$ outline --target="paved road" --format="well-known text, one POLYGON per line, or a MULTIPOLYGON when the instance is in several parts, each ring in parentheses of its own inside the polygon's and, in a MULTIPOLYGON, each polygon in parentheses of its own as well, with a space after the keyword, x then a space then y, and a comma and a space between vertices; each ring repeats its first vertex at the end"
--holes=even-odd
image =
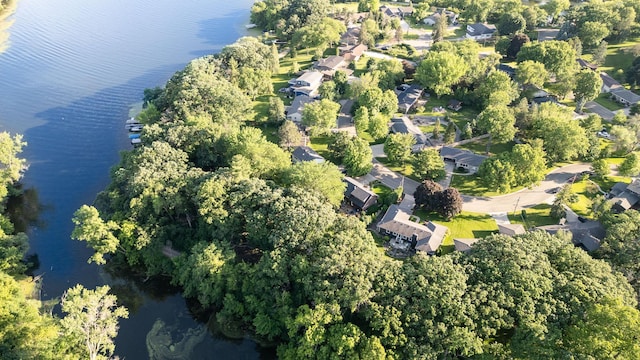
POLYGON ((462 210, 481 213, 512 212, 534 206, 547 201, 553 196, 549 190, 566 184, 569 178, 584 171, 590 170, 590 164, 573 164, 555 170, 547 175, 544 181, 539 185, 531 189, 526 189, 510 194, 492 197, 475 197, 463 195, 464 204, 462 210))
POLYGON ((603 120, 607 121, 611 121, 613 118, 615 114, 614 113, 603 106, 594 101, 590 101, 585 104, 584 109, 601 116, 603 120))

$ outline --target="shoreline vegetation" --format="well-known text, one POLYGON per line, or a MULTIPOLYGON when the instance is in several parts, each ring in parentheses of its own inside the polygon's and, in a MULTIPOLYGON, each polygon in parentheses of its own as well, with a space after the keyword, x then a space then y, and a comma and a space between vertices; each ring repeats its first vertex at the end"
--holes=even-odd
MULTIPOLYGON (((390 258, 380 251, 368 227, 371 217, 350 216, 337 211, 345 189, 340 169, 332 163, 292 163, 289 147, 277 145, 266 137, 277 129, 283 119, 284 102, 273 94, 300 70, 299 55, 304 54, 304 64, 335 50, 335 34, 345 30, 343 24, 327 16, 331 7, 327 0, 294 0, 284 2, 258 1, 252 9, 252 22, 265 30, 277 29, 278 40, 289 43, 289 54, 281 59, 277 44, 267 45, 253 37, 244 37, 222 49, 221 53, 195 59, 159 88, 144 90, 144 109, 137 118, 144 125, 139 146, 122 154, 121 162, 112 169, 110 185, 99 194, 93 206, 83 205, 74 215, 74 239, 84 241, 96 251, 89 260, 101 264, 118 259, 150 276, 170 276, 172 284, 182 287, 184 296, 198 301, 204 311, 212 311, 213 327, 234 336, 251 336, 262 344, 274 346, 281 359, 317 358, 382 359, 444 358, 513 359, 591 357, 608 359, 613 352, 630 359, 639 352, 633 336, 620 335, 632 328, 639 331, 636 293, 622 273, 572 245, 568 234, 537 231, 516 236, 492 235, 478 241, 470 252, 431 256, 419 254, 402 261, 390 258), (596 337, 608 344, 594 346, 596 337)), ((356 91, 378 94, 371 122, 395 106, 377 85, 356 91)), ((322 134, 324 113, 318 109, 316 114, 303 113, 303 122, 322 134)), ((338 81, 324 89, 325 109, 334 108, 329 94, 345 94, 338 81)), ((361 0, 362 5, 378 17, 376 1, 361 0)), ((394 87, 394 68, 378 72, 394 87)))

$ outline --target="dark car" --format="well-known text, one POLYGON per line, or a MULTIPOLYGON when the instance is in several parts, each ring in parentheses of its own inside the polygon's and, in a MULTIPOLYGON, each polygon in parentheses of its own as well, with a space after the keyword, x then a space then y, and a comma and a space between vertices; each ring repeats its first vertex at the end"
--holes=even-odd
POLYGON ((584 223, 588 221, 587 219, 581 216, 577 216, 579 217, 577 218, 580 222, 584 223))
POLYGON ((556 194, 560 189, 560 187, 557 187, 553 188, 546 190, 547 193, 552 194, 556 194))

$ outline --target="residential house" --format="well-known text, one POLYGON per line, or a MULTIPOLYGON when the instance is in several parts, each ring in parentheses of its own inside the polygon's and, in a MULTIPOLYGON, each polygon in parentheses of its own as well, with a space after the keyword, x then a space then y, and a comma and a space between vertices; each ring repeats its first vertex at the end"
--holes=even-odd
POLYGON ((496 69, 505 73, 512 79, 514 79, 516 74, 516 69, 506 64, 501 63, 496 66, 496 69))
POLYGON ((350 45, 339 48, 340 56, 344 57, 345 61, 351 62, 358 61, 360 58, 368 48, 365 44, 359 44, 355 45, 350 45))
POLYGON ((476 23, 467 25, 466 38, 476 40, 484 40, 489 39, 493 37, 496 31, 496 27, 494 25, 483 23, 476 23))
POLYGON ((559 33, 559 29, 537 29, 537 38, 538 42, 542 42, 546 41, 555 40, 557 37, 559 33))
POLYGON ((610 193, 612 205, 612 210, 618 212, 622 212, 627 210, 637 205, 640 200, 640 179, 635 179, 632 183, 625 186, 625 184, 619 183, 615 185, 610 193))
POLYGON ((326 160, 311 148, 306 146, 297 146, 292 153, 292 159, 294 163, 309 161, 312 161, 318 163, 322 163, 326 160))
MULTIPOLYGON (((353 121, 353 117, 351 114, 352 109, 355 103, 354 100, 349 99, 347 100, 342 100, 338 102, 342 105, 341 106, 337 121, 338 129, 341 129, 354 127, 353 121)), ((354 130, 355 132, 355 127, 354 130)))
POLYGON ((421 97, 424 90, 420 86, 416 85, 412 85, 408 87, 397 96, 398 100, 398 109, 405 114, 409 112, 416 104, 421 97))
POLYGON ((458 111, 461 110, 462 106, 463 103, 460 101, 456 99, 450 99, 446 107, 454 111, 458 111))
POLYGON ((601 92, 605 93, 609 93, 613 90, 615 89, 622 88, 622 85, 617 81, 604 72, 600 72, 600 76, 603 82, 601 92))
POLYGON ((440 149, 440 154, 444 161, 454 162, 455 168, 461 168, 466 169, 469 173, 473 173, 477 172, 480 166, 487 157, 488 156, 479 155, 466 150, 459 149, 447 146, 445 146, 440 149))
POLYGON ((576 246, 588 251, 592 251, 596 250, 600 247, 601 241, 606 236, 606 231, 599 221, 588 221, 583 223, 582 222, 568 223, 560 225, 550 225, 537 227, 537 229, 545 231, 551 234, 555 234, 561 231, 572 233, 572 243, 576 246))
POLYGON ((306 95, 302 94, 295 97, 292 103, 286 110, 286 118, 296 123, 301 123, 302 119, 302 112, 305 105, 314 101, 314 99, 306 95))
POLYGON ((413 13, 413 7, 399 7, 393 8, 389 6, 385 5, 379 7, 379 9, 381 13, 389 17, 393 17, 402 18, 402 19, 407 16, 411 16, 413 13))
POLYGON ((345 197, 348 202, 354 207, 361 211, 366 211, 370 207, 376 204, 378 197, 375 193, 368 189, 361 183, 354 179, 350 177, 345 176, 344 181, 346 182, 347 186, 345 193, 345 197))
POLYGON ((530 99, 531 105, 535 104, 540 105, 540 104, 550 102, 548 103, 560 104, 555 96, 551 95, 546 95, 548 96, 533 97, 535 98, 530 99))
POLYGON ((441 8, 437 8, 435 12, 431 15, 425 18, 423 21, 426 25, 434 26, 442 15, 447 17, 447 24, 452 25, 457 25, 458 21, 457 20, 458 16, 455 12, 441 8))
POLYGON ((424 225, 414 222, 410 220, 410 214, 400 209, 398 205, 392 204, 388 209, 381 220, 377 225, 377 230, 382 234, 395 237, 396 241, 401 241, 410 242, 412 247, 417 251, 421 251, 433 256, 441 244, 446 235, 448 228, 444 226, 429 222, 424 225))
POLYGON ((499 233, 502 234, 510 236, 520 235, 526 233, 526 231, 523 225, 519 224, 502 224, 498 223, 497 226, 498 224, 499 233))
POLYGON ((610 90, 611 98, 615 101, 623 105, 628 107, 640 102, 640 96, 622 87, 610 90))
POLYGON ((349 46, 357 45, 359 43, 360 37, 361 28, 359 27, 354 26, 352 27, 348 27, 345 33, 341 35, 341 39, 340 40, 341 44, 343 44, 349 46))
POLYGON ((306 95, 311 97, 315 97, 317 95, 317 91, 322 82, 324 76, 321 72, 315 71, 307 71, 299 77, 295 79, 290 80, 288 83, 292 86, 295 96, 302 95, 306 95))
POLYGON ((473 238, 455 238, 453 239, 455 250, 457 251, 465 253, 469 252, 474 244, 480 240, 481 239, 473 238))
POLYGON ((409 118, 404 116, 399 118, 391 118, 391 130, 393 133, 408 134, 414 135, 416 140, 416 144, 412 148, 412 152, 417 152, 421 150, 428 144, 428 140, 427 136, 423 133, 421 129, 414 124, 409 118))
POLYGON ((576 60, 581 70, 582 69, 588 69, 594 71, 598 70, 597 69, 597 65, 593 64, 590 63, 581 58, 576 59, 576 60))

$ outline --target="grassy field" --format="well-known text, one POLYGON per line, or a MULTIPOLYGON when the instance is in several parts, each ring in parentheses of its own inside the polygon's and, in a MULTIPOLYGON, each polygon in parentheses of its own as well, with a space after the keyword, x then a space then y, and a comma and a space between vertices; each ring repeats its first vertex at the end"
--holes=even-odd
MULTIPOLYGON (((460 148, 469 150, 477 154, 486 155, 486 146, 489 139, 480 139, 476 141, 458 146, 460 148)), ((499 154, 503 152, 511 151, 516 142, 511 141, 506 143, 495 143, 491 144, 490 151, 490 155, 499 154)))
MULTIPOLYGON (((489 190, 482 182, 478 175, 457 175, 453 174, 450 186, 458 189, 460 193, 467 195, 476 196, 491 196, 504 195, 504 194, 489 190)), ((510 192, 514 192, 522 189, 525 187, 519 187, 515 188, 512 188, 510 192)))
POLYGON ((539 226, 549 225, 553 225, 558 223, 558 221, 550 216, 550 211, 551 205, 545 204, 541 204, 525 209, 526 214, 526 219, 523 219, 521 212, 513 213, 509 213, 508 217, 511 223, 517 224, 521 224, 527 229, 539 226))
POLYGON ((451 220, 447 221, 435 213, 428 213, 422 210, 418 210, 413 213, 419 217, 421 221, 432 221, 435 223, 446 226, 449 230, 447 236, 443 242, 441 252, 446 253, 453 251, 453 238, 482 238, 497 232, 498 230, 495 220, 488 215, 470 212, 462 212, 451 220))
POLYGON ((570 204, 570 208, 577 214, 584 217, 591 217, 590 211, 592 200, 599 192, 596 187, 593 183, 587 180, 583 180, 575 182, 572 186, 572 191, 578 195, 578 200, 576 203, 570 204))
POLYGON ((327 135, 320 136, 312 137, 311 136, 309 146, 319 154, 326 159, 330 160, 331 158, 330 153, 328 149, 328 146, 330 142, 330 137, 327 135))
POLYGON ((625 42, 617 44, 609 44, 607 47, 607 56, 603 65, 598 70, 606 72, 613 77, 617 70, 626 70, 632 63, 634 56, 630 51, 633 46, 637 45, 640 40, 640 38, 633 38, 625 42))
POLYGON ((454 97, 445 95, 440 98, 433 96, 430 97, 425 106, 425 111, 416 114, 416 115, 427 116, 446 116, 458 126, 462 130, 467 123, 477 117, 479 111, 467 106, 463 106, 462 110, 456 112, 448 109, 445 114, 431 111, 435 107, 443 106, 445 109, 448 101, 454 97))
POLYGON ((403 166, 392 162, 386 157, 380 157, 375 159, 377 160, 391 170, 412 179, 416 181, 421 182, 422 180, 417 177, 413 174, 413 169, 412 165, 408 162, 403 166))

